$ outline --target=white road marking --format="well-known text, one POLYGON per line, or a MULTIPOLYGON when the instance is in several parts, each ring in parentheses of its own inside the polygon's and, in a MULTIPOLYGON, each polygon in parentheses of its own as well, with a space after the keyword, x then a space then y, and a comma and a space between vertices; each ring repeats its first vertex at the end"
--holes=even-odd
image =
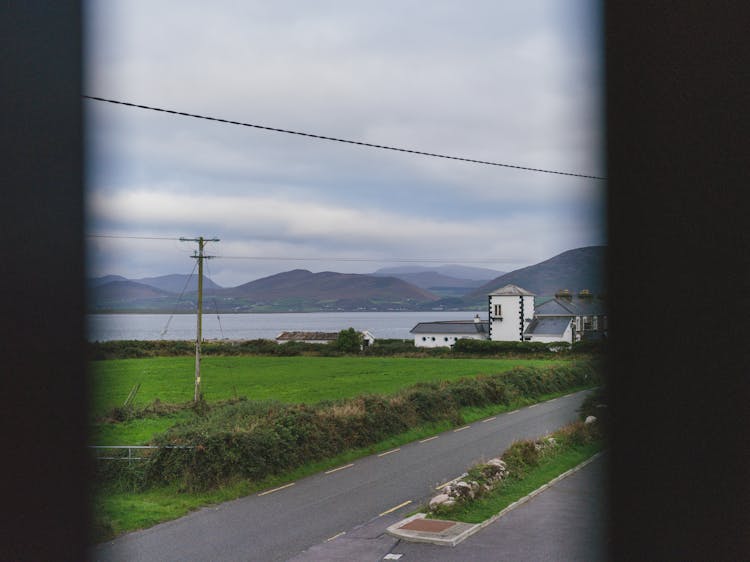
POLYGON ((471 427, 472 426, 468 425, 454 430, 454 432, 457 432, 462 431, 471 427))
POLYGON ((529 408, 533 408, 539 405, 538 403, 536 404, 532 404, 534 405, 529 406, 529 408))
POLYGON ((468 475, 466 474, 468 473, 463 473, 463 474, 445 483, 440 485, 434 489, 439 490, 456 481, 468 475))
POLYGON ((390 450, 377 455, 378 457, 382 457, 390 454, 393 453, 400 451, 400 448, 395 448, 397 449, 390 450))
POLYGON ((294 482, 288 484, 274 489, 268 490, 264 492, 258 494, 258 496, 261 496, 273 493, 280 490, 296 485, 295 484, 294 482))
POLYGON ((324 542, 329 542, 341 536, 346 534, 345 530, 325 540, 327 541, 324 542))
POLYGON ((403 507, 412 503, 412 499, 402 503, 394 507, 379 514, 379 516, 382 516, 393 512, 403 507))
POLYGON ((353 463, 333 469, 325 472, 324 474, 329 474, 354 466, 354 463, 353 463))
POLYGON ((506 415, 511 415, 516 413, 520 410, 515 410, 510 412, 506 415))
POLYGON ((482 423, 486 423, 492 421, 496 419, 496 417, 492 417, 482 421, 482 423))
POLYGON ((432 440, 436 439, 440 436, 435 436, 419 441, 419 443, 425 443, 432 440))
POLYGON ((400 553, 399 554, 393 553, 391 553, 386 555, 383 559, 384 560, 398 560, 404 555, 400 553))

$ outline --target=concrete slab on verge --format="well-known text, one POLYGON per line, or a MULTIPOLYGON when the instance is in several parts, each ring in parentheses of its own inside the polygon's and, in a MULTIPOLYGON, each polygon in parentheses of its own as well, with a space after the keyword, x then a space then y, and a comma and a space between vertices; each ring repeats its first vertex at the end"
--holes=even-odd
POLYGON ((474 533, 479 525, 459 522, 440 520, 425 520, 425 514, 419 513, 388 527, 386 531, 389 535, 412 542, 420 542, 448 546, 455 546, 469 536, 474 533), (443 525, 429 525, 434 521, 438 521, 443 525))

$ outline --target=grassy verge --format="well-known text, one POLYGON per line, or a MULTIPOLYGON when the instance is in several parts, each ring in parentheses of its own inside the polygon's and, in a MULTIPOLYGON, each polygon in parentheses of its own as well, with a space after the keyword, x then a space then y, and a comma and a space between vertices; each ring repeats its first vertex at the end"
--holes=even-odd
POLYGON ((575 446, 569 445, 563 450, 542 460, 537 467, 533 468, 522 478, 510 478, 488 494, 477 499, 460 504, 448 511, 431 514, 428 517, 478 524, 495 515, 516 501, 527 495, 566 471, 571 469, 588 459, 604 448, 604 441, 598 440, 591 443, 575 446))
MULTIPOLYGON (((276 487, 333 468, 344 465, 363 457, 381 452, 441 433, 455 427, 448 420, 422 425, 369 446, 351 450, 324 460, 304 464, 295 470, 268 477, 258 481, 233 480, 213 490, 204 492, 185 492, 176 484, 153 487, 147 490, 137 492, 109 487, 97 490, 93 507, 94 524, 92 530, 92 541, 96 543, 109 540, 120 534, 152 526, 158 523, 178 518, 198 508, 242 497, 262 490, 276 487)), ((494 415, 510 411, 536 402, 540 402, 587 388, 580 387, 576 389, 542 396, 537 400, 521 399, 506 405, 494 405, 486 407, 468 407, 460 410, 465 424, 494 415)))

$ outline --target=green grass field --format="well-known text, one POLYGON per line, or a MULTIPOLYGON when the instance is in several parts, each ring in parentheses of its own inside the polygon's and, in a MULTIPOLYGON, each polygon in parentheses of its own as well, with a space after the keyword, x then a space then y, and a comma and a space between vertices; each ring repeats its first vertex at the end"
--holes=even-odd
MULTIPOLYGON (((527 365, 532 366, 550 365, 561 361, 518 359, 455 359, 421 358, 333 357, 307 357, 213 356, 203 358, 201 363, 203 393, 209 402, 233 397, 237 394, 254 400, 273 399, 288 403, 314 403, 322 400, 345 398, 364 393, 388 394, 415 383, 425 381, 451 380, 465 376, 503 372, 515 366, 527 365)), ((189 357, 158 357, 149 358, 100 361, 91 363, 93 402, 93 415, 101 415, 113 407, 122 404, 135 383, 143 384, 135 400, 135 405, 145 405, 158 397, 162 402, 181 403, 193 400, 194 360, 189 357)))
MULTIPOLYGON (((202 363, 202 389, 208 402, 242 396, 255 400, 272 399, 288 403, 315 403, 322 400, 346 398, 366 393, 389 394, 418 382, 450 380, 462 377, 501 372, 520 365, 550 365, 561 361, 525 359, 469 359, 342 357, 284 357, 234 356, 230 357, 204 357, 202 363)), ((141 388, 135 400, 135 406, 144 406, 157 398, 166 403, 184 403, 193 400, 194 360, 189 357, 158 357, 152 358, 97 361, 90 364, 92 403, 90 411, 93 418, 100 418, 114 407, 121 405, 134 385, 141 382, 141 388)), ((190 414, 183 412, 169 417, 144 419, 118 424, 97 424, 95 435, 98 444, 139 444, 190 414)))

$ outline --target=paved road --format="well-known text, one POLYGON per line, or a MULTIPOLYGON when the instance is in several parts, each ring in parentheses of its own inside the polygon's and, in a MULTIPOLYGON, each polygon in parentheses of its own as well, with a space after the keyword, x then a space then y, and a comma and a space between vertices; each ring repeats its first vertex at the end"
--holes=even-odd
POLYGON ((411 443, 396 450, 356 460, 352 466, 308 477, 277 491, 258 494, 197 511, 180 519, 127 535, 92 549, 91 558, 98 561, 193 560, 229 561, 252 560, 287 560, 310 547, 379 517, 384 519, 398 518, 432 495, 434 487, 458 476, 471 464, 499 454, 515 440, 541 436, 577 418, 576 412, 586 393, 580 392, 442 433, 437 438, 411 443))
POLYGON ((402 554, 401 562, 454 562, 458 560, 469 560, 473 562, 524 561, 592 561, 606 560, 606 530, 605 465, 604 458, 600 457, 580 471, 564 479, 454 548, 401 542, 395 545, 390 552, 402 554))
POLYGON ((592 562, 607 559, 606 523, 607 509, 605 491, 606 456, 598 458, 584 468, 554 485, 455 547, 410 543, 385 534, 386 528, 402 518, 389 516, 375 519, 330 542, 316 545, 293 558, 293 562, 379 562, 388 555, 403 562, 445 562, 466 561, 479 562, 522 561, 583 561, 592 562))

